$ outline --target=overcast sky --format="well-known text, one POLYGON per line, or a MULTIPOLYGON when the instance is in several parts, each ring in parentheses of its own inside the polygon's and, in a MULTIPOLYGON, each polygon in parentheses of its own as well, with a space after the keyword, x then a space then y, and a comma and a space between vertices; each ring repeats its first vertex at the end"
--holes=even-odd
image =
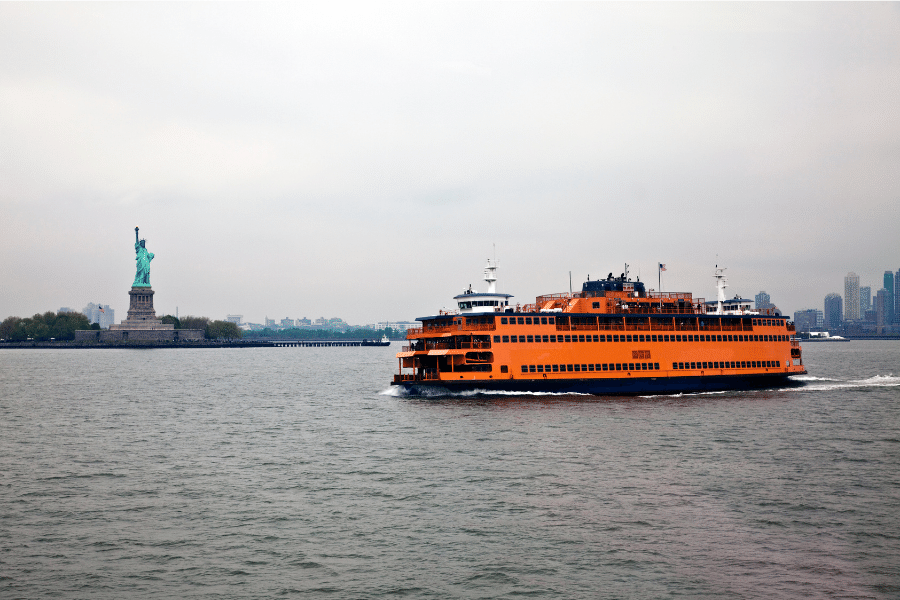
POLYGON ((498 288, 525 304, 539 294, 568 291, 570 270, 575 283, 623 270, 624 263, 656 289, 658 261, 668 264, 662 288, 714 299, 713 266, 727 266, 730 293, 750 297, 765 289, 784 312, 821 306, 827 292, 843 293, 843 276, 852 270, 877 291, 884 271, 900 269, 900 3, 617 4, 613 3, 3 3, 0 13, 0 318, 101 302, 125 319, 134 271, 134 226, 147 239, 157 314, 244 315, 244 320, 339 316, 353 324, 412 319, 447 307, 468 284, 483 292, 482 267, 495 248, 500 264, 498 288))

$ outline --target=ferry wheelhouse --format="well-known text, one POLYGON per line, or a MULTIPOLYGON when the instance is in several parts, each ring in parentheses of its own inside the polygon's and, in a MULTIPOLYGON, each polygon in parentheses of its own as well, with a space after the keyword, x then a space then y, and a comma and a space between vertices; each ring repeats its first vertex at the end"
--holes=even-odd
POLYGON ((726 279, 723 269, 716 269, 718 300, 711 304, 691 294, 647 291, 643 282, 631 280, 626 272, 617 277, 585 281, 580 292, 542 295, 531 304, 510 305, 511 295, 496 292, 496 265, 489 261, 484 272, 489 291, 480 294, 469 289, 454 298, 458 309, 416 319, 423 326, 407 330, 408 344, 398 353, 399 371, 391 382, 415 394, 442 390, 468 390, 608 394, 652 394, 753 388, 785 385, 791 375, 806 374, 794 325, 784 317, 769 310, 750 310, 749 304, 725 300, 726 279))

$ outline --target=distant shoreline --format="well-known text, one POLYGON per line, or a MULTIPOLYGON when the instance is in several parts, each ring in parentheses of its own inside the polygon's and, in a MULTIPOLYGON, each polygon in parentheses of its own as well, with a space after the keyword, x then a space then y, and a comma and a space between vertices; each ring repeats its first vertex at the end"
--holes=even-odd
POLYGON ((328 339, 316 340, 275 339, 273 340, 206 340, 198 342, 143 342, 139 341, 102 343, 98 342, 46 341, 0 342, 0 349, 94 349, 127 348, 143 349, 150 348, 257 348, 294 347, 371 347, 362 345, 364 340, 328 339))

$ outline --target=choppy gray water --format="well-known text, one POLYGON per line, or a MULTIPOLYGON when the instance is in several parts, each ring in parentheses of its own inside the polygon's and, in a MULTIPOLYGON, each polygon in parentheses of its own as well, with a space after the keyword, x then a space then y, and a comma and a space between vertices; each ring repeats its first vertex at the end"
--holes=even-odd
POLYGON ((272 597, 559 598, 898 598, 900 589, 900 346, 892 342, 809 343, 803 349, 810 374, 804 387, 781 390, 624 399, 562 396, 455 397, 435 400, 397 397, 385 392, 396 365, 392 348, 302 348, 219 350, 0 350, 0 598, 268 598, 272 597))

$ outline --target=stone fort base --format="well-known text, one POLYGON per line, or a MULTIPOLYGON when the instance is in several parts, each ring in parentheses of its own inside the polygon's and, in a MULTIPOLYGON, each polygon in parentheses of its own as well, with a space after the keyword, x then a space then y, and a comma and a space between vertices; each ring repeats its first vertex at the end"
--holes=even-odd
POLYGON ((80 330, 75 332, 75 342, 111 343, 132 342, 199 342, 204 340, 204 330, 172 329, 125 329, 121 328, 106 330, 80 330))
POLYGON ((81 330, 75 332, 75 342, 122 343, 195 342, 204 340, 204 330, 175 329, 173 324, 162 323, 156 316, 153 306, 153 297, 155 293, 149 286, 133 286, 129 292, 130 304, 127 318, 120 323, 111 325, 109 330, 81 330))

